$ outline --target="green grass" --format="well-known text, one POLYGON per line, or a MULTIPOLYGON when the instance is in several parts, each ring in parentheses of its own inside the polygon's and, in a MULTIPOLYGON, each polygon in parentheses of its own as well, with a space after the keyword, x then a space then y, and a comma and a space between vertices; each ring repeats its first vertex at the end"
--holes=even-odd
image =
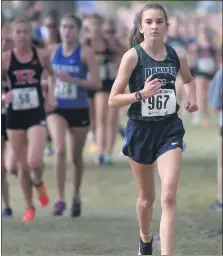
MULTIPOLYGON (((68 210, 66 215, 62 217, 51 217, 51 206, 56 199, 55 185, 51 158, 46 158, 47 169, 45 173, 45 178, 51 198, 51 203, 49 207, 42 209, 37 206, 37 215, 34 223, 24 224, 21 220, 24 209, 24 201, 17 180, 13 177, 9 177, 14 215, 13 219, 2 220, 2 255, 7 256, 45 255, 54 256, 64 255, 68 256, 101 255, 137 255, 138 228, 135 211, 135 205, 137 197, 136 186, 127 159, 119 154, 123 142, 120 138, 116 146, 115 156, 116 166, 107 168, 96 167, 93 163, 93 157, 88 154, 86 146, 86 168, 82 190, 83 204, 83 217, 73 220, 69 216, 72 189, 71 184, 71 175, 68 170, 66 193, 68 205, 68 210)), ((208 231, 220 224, 221 216, 216 213, 204 213, 206 207, 215 200, 216 190, 216 162, 218 139, 217 135, 218 131, 214 126, 205 130, 186 125, 186 133, 185 140, 189 150, 183 154, 183 159, 180 183, 178 194, 178 206, 179 216, 176 255, 221 255, 222 251, 221 237, 209 238, 208 231)), ((160 182, 157 174, 156 178, 157 190, 152 229, 154 235, 158 234, 161 210, 160 203, 160 182)), ((155 243, 155 255, 159 255, 159 244, 155 243)))

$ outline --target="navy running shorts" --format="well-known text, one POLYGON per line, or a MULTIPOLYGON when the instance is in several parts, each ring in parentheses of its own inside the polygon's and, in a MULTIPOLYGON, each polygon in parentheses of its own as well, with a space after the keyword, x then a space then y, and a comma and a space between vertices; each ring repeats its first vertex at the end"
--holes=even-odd
POLYGON ((127 123, 126 129, 125 144, 122 149, 123 154, 131 158, 136 162, 143 164, 152 164, 160 156, 166 152, 170 150, 174 149, 178 147, 184 150, 185 146, 183 139, 185 132, 182 121, 177 115, 173 116, 161 121, 150 123, 145 121, 141 121, 129 119, 127 123))

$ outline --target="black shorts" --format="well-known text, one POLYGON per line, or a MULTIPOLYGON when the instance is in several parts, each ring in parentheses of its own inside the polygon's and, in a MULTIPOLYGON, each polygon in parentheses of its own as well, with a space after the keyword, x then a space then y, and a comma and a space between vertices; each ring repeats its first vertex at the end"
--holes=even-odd
POLYGON ((173 116, 161 121, 150 123, 143 121, 137 121, 129 119, 127 124, 126 131, 126 141, 123 147, 122 151, 124 155, 129 157, 135 161, 142 164, 152 164, 160 156, 166 152, 170 150, 174 149, 178 147, 184 150, 185 146, 183 139, 185 132, 182 121, 178 116, 173 116))
POLYGON ((1 136, 5 141, 9 139, 8 138, 6 130, 6 115, 5 114, 1 114, 1 136))
POLYGON ((48 113, 48 116, 52 114, 57 114, 65 119, 69 126, 70 127, 88 127, 90 124, 89 108, 79 109, 68 109, 56 108, 56 109, 48 113))
POLYGON ((114 80, 106 80, 108 81, 103 81, 102 83, 102 87, 98 89, 87 89, 88 94, 88 98, 93 99, 91 98, 95 98, 94 97, 97 92, 103 92, 110 93, 114 82, 114 80))
POLYGON ((95 95, 97 92, 97 90, 95 89, 87 89, 88 98, 91 99, 93 99, 95 95))
POLYGON ((196 69, 195 72, 195 77, 202 77, 210 81, 211 80, 213 79, 215 73, 211 74, 203 72, 200 71, 196 69))
POLYGON ((193 68, 190 68, 190 72, 193 78, 194 77, 196 76, 196 71, 195 67, 191 67, 193 68))
POLYGON ((110 93, 114 82, 114 80, 106 80, 108 81, 103 81, 102 86, 99 90, 99 92, 105 92, 110 93))
POLYGON ((37 109, 18 111, 13 111, 10 109, 9 109, 7 114, 6 121, 6 125, 7 129, 18 130, 27 130, 32 127, 35 126, 46 126, 46 117, 44 109, 37 109))

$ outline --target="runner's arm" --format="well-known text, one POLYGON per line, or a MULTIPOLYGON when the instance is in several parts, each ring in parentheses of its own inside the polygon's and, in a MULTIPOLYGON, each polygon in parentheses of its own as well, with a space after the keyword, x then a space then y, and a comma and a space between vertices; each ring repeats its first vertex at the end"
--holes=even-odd
POLYGON ((125 53, 121 61, 117 76, 114 83, 110 94, 109 101, 108 103, 110 107, 118 108, 126 106, 137 102, 135 95, 135 93, 124 93, 125 90, 131 76, 137 64, 138 58, 135 49, 131 49, 125 53))
POLYGON ((56 103, 55 102, 54 92, 56 81, 56 76, 52 66, 51 63, 50 58, 51 60, 50 54, 49 52, 45 50, 39 49, 40 55, 40 59, 41 57, 43 67, 47 70, 48 74, 48 101, 52 104, 56 103))
POLYGON ((178 51, 177 50, 177 54, 180 62, 180 68, 179 73, 181 77, 184 84, 184 87, 187 94, 187 96, 194 97, 192 98, 196 99, 196 85, 192 76, 190 72, 187 60, 185 53, 178 51))
POLYGON ((83 61, 87 66, 89 71, 90 77, 88 80, 81 79, 79 83, 81 86, 91 88, 97 89, 101 87, 101 83, 99 73, 98 65, 96 59, 95 54, 91 48, 87 46, 83 46, 83 53, 82 57, 83 61))

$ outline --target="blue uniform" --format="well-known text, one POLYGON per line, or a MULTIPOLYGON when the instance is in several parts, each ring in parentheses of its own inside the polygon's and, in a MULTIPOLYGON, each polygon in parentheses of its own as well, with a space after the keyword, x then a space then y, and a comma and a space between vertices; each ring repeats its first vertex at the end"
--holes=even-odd
MULTIPOLYGON (((57 77, 56 84, 55 93, 56 99, 60 108, 66 108, 70 109, 77 108, 88 108, 88 97, 85 88, 75 85, 76 84, 71 85, 61 81, 57 77)), ((62 51, 62 47, 63 46, 59 45, 52 59, 52 65, 55 72, 60 71, 64 71, 68 73, 72 76, 82 79, 86 79, 87 75, 87 67, 82 63, 81 58, 81 49, 83 48, 79 44, 70 57, 64 57, 62 51)))
MULTIPOLYGON (((55 113, 63 117, 68 123, 70 127, 79 127, 88 126, 90 122, 89 118, 89 114, 88 97, 86 89, 76 84, 69 84, 62 81, 57 77, 56 81, 55 92, 55 96, 58 106, 55 110, 48 114, 55 113)), ((55 72, 62 71, 67 72, 70 76, 81 79, 86 80, 87 78, 87 68, 85 64, 81 61, 82 46, 78 45, 74 51, 70 56, 64 56, 62 50, 62 45, 60 44, 57 48, 55 53, 52 59, 52 65, 55 72)))

